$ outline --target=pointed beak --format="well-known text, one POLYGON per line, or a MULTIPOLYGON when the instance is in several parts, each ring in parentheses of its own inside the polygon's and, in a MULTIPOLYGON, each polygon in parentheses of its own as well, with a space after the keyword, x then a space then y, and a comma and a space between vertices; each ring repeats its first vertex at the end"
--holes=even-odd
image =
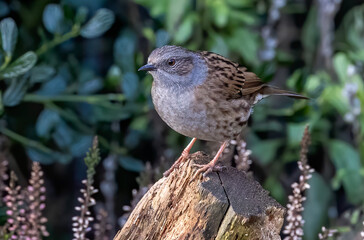
POLYGON ((154 65, 150 64, 147 64, 143 66, 138 69, 138 71, 152 71, 157 69, 154 65))

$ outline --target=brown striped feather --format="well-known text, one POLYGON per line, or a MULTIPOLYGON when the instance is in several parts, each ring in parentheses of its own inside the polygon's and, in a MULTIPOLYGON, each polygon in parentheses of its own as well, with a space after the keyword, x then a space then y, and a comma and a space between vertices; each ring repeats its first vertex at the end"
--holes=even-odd
POLYGON ((248 72, 246 68, 237 64, 222 56, 211 52, 204 51, 200 53, 205 59, 209 69, 208 77, 208 81, 206 81, 206 87, 212 90, 212 93, 220 94, 227 99, 237 99, 245 96, 249 96, 249 98, 254 98, 258 93, 265 96, 272 95, 281 95, 295 98, 306 99, 308 98, 294 92, 283 90, 265 83, 255 74, 251 72, 248 72))

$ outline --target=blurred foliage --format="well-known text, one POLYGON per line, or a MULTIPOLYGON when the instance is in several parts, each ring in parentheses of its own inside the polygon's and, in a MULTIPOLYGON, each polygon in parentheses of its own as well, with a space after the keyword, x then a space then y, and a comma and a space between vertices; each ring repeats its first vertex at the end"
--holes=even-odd
MULTIPOLYGON (((335 27, 332 38, 332 68, 323 66, 319 60, 320 44, 319 11, 314 1, 289 1, 280 6, 281 17, 274 28, 277 44, 264 36, 262 31, 269 21, 269 14, 275 1, 253 0, 201 0, 165 0, 105 1, 64 0, 57 4, 42 0, 27 2, 0 0, 0 31, 1 35, 0 68, 1 99, 0 104, 0 132, 21 145, 29 158, 45 164, 70 163, 76 159, 80 159, 90 146, 94 135, 98 134, 102 153, 116 154, 121 167, 129 172, 142 172, 146 161, 150 161, 157 165, 160 157, 175 158, 183 147, 184 138, 169 129, 153 115, 150 93, 152 76, 136 73, 137 68, 145 63, 147 55, 155 48, 168 44, 181 45, 193 50, 209 50, 223 55, 242 64, 258 74, 265 81, 273 80, 273 84, 302 93, 310 97, 310 101, 297 101, 276 97, 263 101, 255 107, 249 129, 244 136, 253 152, 256 175, 273 196, 284 204, 290 189, 289 185, 296 180, 298 172, 293 162, 298 159, 299 144, 305 125, 309 123, 312 134, 312 145, 309 158, 311 164, 317 172, 311 180, 311 187, 308 191, 305 212, 307 239, 314 239, 322 225, 335 226, 344 211, 362 210, 364 195, 364 111, 364 89, 363 85, 364 67, 364 5, 358 1, 343 1, 335 19, 335 27), (259 57, 263 44, 274 46, 275 54, 272 60, 263 60, 259 57)), ((129 183, 118 186, 127 189, 131 187, 129 183)))

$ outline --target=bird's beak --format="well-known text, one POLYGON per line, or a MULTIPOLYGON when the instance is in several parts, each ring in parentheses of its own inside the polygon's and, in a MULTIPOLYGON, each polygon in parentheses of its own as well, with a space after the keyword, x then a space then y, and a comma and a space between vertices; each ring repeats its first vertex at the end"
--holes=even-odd
POLYGON ((157 69, 154 65, 150 64, 147 64, 143 66, 138 69, 138 71, 152 71, 157 69))

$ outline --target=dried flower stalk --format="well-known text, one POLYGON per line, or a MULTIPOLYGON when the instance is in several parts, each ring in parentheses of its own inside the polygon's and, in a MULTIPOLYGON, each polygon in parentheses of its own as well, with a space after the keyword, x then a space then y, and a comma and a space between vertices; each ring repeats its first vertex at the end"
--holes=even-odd
POLYGON ((11 172, 9 186, 5 187, 5 190, 7 194, 4 198, 4 201, 7 208, 6 214, 8 215, 7 221, 4 227, 6 229, 6 233, 13 239, 17 239, 24 236, 22 228, 24 221, 24 217, 25 211, 23 207, 24 205, 24 197, 22 193, 21 188, 17 183, 17 178, 14 172, 11 172))
POLYGON ((304 210, 303 203, 306 199, 303 195, 303 193, 306 189, 310 188, 308 181, 312 176, 311 174, 314 170, 308 165, 307 158, 308 147, 310 143, 310 138, 309 129, 306 125, 301 143, 300 159, 298 162, 298 166, 301 172, 301 175, 298 183, 296 182, 292 184, 293 194, 288 197, 289 202, 287 205, 288 210, 286 219, 287 223, 283 232, 284 234, 289 235, 284 238, 286 240, 301 240, 303 235, 303 227, 304 221, 301 214, 304 210))
MULTIPOLYGON (((6 186, 5 181, 9 180, 8 179, 8 175, 7 173, 8 167, 8 162, 4 154, 5 153, 0 153, 0 199, 4 198, 3 197, 3 191, 5 191, 6 186)), ((1 200, 0 202, 0 207, 1 205, 1 200)))
POLYGON ((111 229, 111 225, 108 220, 108 214, 106 210, 102 208, 100 208, 96 217, 97 222, 94 225, 94 240, 106 240, 110 239, 109 234, 109 233, 111 229))
POLYGON ((86 155, 84 160, 87 167, 87 178, 81 182, 85 185, 85 189, 81 189, 82 197, 77 198, 81 206, 74 207, 76 211, 80 212, 80 216, 74 216, 72 219, 73 223, 72 225, 72 229, 74 233, 74 240, 88 240, 85 234, 91 230, 89 224, 95 219, 91 215, 89 208, 96 204, 96 200, 91 196, 99 191, 92 186, 93 182, 93 178, 95 173, 95 167, 99 162, 100 160, 97 137, 95 137, 93 142, 93 146, 86 155))
POLYGON ((86 238, 86 233, 90 231, 89 225, 94 219, 91 215, 91 213, 88 208, 96 204, 96 200, 91 196, 99 191, 93 187, 88 180, 83 180, 82 183, 85 184, 85 189, 81 189, 80 192, 82 193, 82 197, 79 197, 78 200, 81 205, 75 207, 75 210, 80 212, 80 216, 75 216, 71 219, 73 220, 72 229, 74 233, 74 240, 86 240, 89 238, 86 238))
POLYGON ((8 219, 0 234, 0 238, 6 235, 10 236, 10 239, 21 239, 38 240, 49 235, 44 224, 48 221, 44 216, 43 218, 42 212, 45 207, 44 200, 45 202, 45 190, 42 170, 39 163, 34 162, 32 166, 31 177, 29 181, 29 185, 26 190, 17 185, 17 178, 14 172, 11 172, 9 186, 5 187, 5 190, 7 194, 4 198, 5 205, 8 209, 6 212, 8 219))
POLYGON ((246 149, 246 142, 243 140, 241 139, 236 142, 237 148, 236 146, 237 153, 238 154, 234 155, 234 159, 236 166, 237 169, 243 171, 247 172, 249 169, 252 162, 249 158, 250 154, 251 156, 252 151, 248 149, 246 149))
POLYGON ((45 190, 43 176, 43 172, 39 163, 37 162, 33 162, 32 167, 31 177, 29 181, 29 185, 27 189, 27 193, 29 213, 27 215, 27 219, 30 226, 27 232, 27 236, 31 239, 41 239, 42 236, 46 237, 50 235, 49 234, 46 229, 45 224, 48 220, 43 216, 42 212, 45 208, 45 190))
MULTIPOLYGON (((115 178, 117 166, 117 156, 115 155, 111 155, 109 156, 103 160, 102 164, 103 164, 105 170, 104 174, 104 178, 100 184, 100 189, 102 194, 103 194, 105 201, 105 209, 107 216, 108 223, 112 226, 115 226, 116 219, 114 206, 115 194, 117 191, 117 186, 115 178)), ((112 231, 108 231, 109 237, 107 238, 112 239, 115 234, 116 233, 112 231)), ((110 230, 116 229, 113 227, 110 230)))
POLYGON ((321 240, 325 240, 329 239, 329 238, 334 236, 334 234, 338 232, 337 231, 336 229, 327 229, 327 228, 323 226, 321 230, 322 230, 322 232, 318 234, 319 239, 321 240))
POLYGON ((132 190, 132 199, 130 203, 130 207, 129 205, 124 205, 123 208, 122 208, 125 213, 118 219, 119 226, 122 227, 124 226, 128 219, 131 213, 135 208, 136 206, 145 194, 147 193, 151 186, 143 186, 145 187, 140 187, 139 190, 135 189, 132 190))

